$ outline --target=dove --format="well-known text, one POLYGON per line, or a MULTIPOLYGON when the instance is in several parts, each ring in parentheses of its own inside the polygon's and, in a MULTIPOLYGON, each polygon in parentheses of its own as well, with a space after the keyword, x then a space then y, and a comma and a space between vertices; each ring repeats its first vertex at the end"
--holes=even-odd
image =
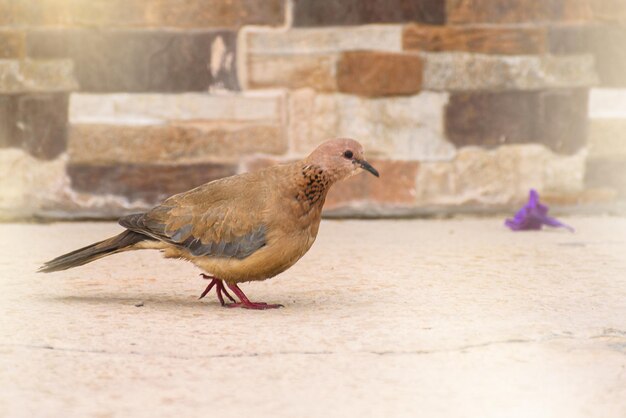
POLYGON ((311 248, 318 234, 322 210, 328 191, 337 182, 365 170, 379 178, 377 170, 365 160, 363 146, 354 139, 338 138, 325 141, 304 159, 286 164, 275 165, 253 173, 245 173, 219 179, 170 197, 149 211, 122 217, 118 223, 127 230, 115 236, 58 257, 41 265, 40 272, 55 272, 83 265, 107 256, 125 251, 151 249, 161 251, 165 257, 187 260, 205 272, 200 275, 210 281, 200 298, 204 297, 214 288, 221 306, 262 310, 282 307, 282 305, 250 301, 238 285, 245 282, 265 280, 280 274, 292 266, 311 248), (232 291, 239 301, 235 300, 228 290, 232 291))

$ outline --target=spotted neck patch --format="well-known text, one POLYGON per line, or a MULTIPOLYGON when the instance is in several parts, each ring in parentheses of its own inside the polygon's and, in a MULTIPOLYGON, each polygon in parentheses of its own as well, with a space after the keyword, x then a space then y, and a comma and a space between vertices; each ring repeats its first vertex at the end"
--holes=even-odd
POLYGON ((298 192, 297 199, 303 202, 307 202, 310 204, 314 204, 324 197, 331 182, 331 178, 321 167, 313 165, 307 165, 302 168, 301 173, 302 175, 300 192, 298 192))

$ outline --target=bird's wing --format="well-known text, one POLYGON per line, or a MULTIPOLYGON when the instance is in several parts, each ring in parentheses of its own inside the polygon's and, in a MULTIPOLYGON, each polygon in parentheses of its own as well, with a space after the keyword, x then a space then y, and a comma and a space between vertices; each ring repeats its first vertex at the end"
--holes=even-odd
POLYGON ((171 197, 147 213, 126 216, 120 219, 120 224, 129 229, 186 249, 194 256, 205 256, 244 259, 266 244, 267 227, 263 222, 263 209, 266 203, 261 183, 257 182, 252 176, 238 176, 209 183, 192 190, 171 197))

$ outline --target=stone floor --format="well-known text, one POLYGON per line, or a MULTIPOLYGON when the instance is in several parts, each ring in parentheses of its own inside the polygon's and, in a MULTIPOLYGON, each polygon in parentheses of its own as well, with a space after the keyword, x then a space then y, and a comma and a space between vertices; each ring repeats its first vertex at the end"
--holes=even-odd
POLYGON ((371 417, 626 417, 626 217, 569 217, 564 220, 578 228, 574 235, 563 230, 515 233, 503 228, 501 218, 395 221, 324 221, 314 248, 292 269, 270 281, 242 286, 253 299, 285 304, 283 309, 265 312, 222 309, 213 298, 196 300, 205 284, 194 267, 182 261, 162 260, 157 252, 148 251, 120 254, 77 269, 48 275, 34 273, 43 261, 121 230, 113 223, 0 224, 0 417, 68 416, 371 417))

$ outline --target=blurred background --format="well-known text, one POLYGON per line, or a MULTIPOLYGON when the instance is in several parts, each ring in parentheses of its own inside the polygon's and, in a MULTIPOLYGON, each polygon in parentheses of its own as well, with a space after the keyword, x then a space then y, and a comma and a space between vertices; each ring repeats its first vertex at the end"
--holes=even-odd
POLYGON ((327 137, 348 136, 361 140, 382 179, 359 175, 332 191, 325 209, 328 216, 396 216, 441 213, 509 211, 525 200, 530 187, 538 189, 544 201, 568 211, 623 211, 626 191, 626 0, 115 0, 0 0, 0 215, 1 219, 112 217, 149 208, 165 197, 214 179, 302 157, 327 137))

